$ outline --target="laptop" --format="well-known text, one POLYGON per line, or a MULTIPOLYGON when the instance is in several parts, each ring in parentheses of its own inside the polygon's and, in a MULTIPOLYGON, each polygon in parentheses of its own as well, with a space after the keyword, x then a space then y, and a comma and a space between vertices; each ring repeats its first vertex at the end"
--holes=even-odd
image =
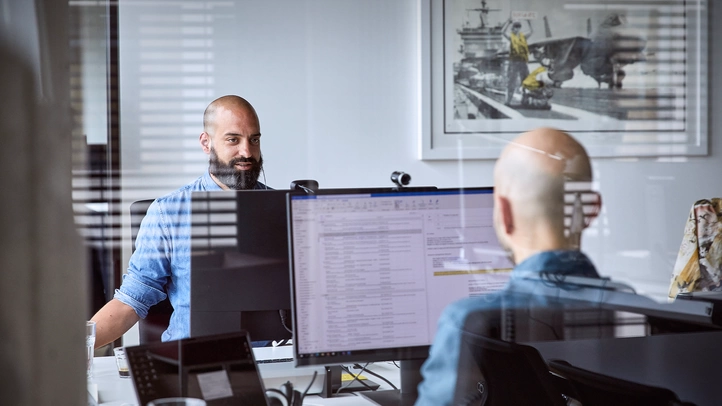
POLYGON ((269 405, 265 387, 261 379, 247 331, 191 338, 166 342, 158 342, 125 348, 131 377, 139 404, 144 405, 155 399, 174 397, 191 397, 205 400, 207 406, 244 405, 269 405))

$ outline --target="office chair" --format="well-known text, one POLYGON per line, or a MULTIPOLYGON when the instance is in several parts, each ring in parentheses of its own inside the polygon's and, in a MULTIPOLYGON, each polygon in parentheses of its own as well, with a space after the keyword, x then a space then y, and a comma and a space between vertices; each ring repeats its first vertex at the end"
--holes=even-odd
POLYGON ((564 394, 578 400, 585 406, 606 406, 610 405, 621 406, 635 406, 639 405, 652 406, 693 406, 695 404, 681 401, 674 392, 665 388, 650 386, 612 377, 573 366, 565 361, 553 360, 549 362, 549 370, 567 380, 573 392, 564 394))
POLYGON ((563 382, 550 373, 543 358, 535 348, 525 345, 500 340, 466 331, 462 335, 462 344, 454 404, 488 406, 509 405, 562 406, 566 405, 562 390, 563 382))
MULTIPOLYGON (((151 307, 148 312, 146 318, 139 321, 139 340, 140 344, 145 344, 153 342, 160 342, 162 334, 169 326, 171 314, 173 313, 173 308, 167 296, 166 299, 151 307)), ((153 199, 134 201, 130 206, 132 250, 134 252, 136 247, 135 244, 141 222, 145 216, 149 207, 153 201, 153 199)))

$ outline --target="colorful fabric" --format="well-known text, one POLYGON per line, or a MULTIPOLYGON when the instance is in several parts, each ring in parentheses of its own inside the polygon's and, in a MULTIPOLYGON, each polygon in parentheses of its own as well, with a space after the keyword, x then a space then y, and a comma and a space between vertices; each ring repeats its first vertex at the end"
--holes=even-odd
POLYGON ((714 198, 709 200, 705 199, 695 202, 690 212, 684 231, 684 235, 674 268, 669 293, 670 299, 674 299, 679 293, 702 291, 717 291, 722 290, 722 286, 720 282, 722 278, 722 198, 714 198))

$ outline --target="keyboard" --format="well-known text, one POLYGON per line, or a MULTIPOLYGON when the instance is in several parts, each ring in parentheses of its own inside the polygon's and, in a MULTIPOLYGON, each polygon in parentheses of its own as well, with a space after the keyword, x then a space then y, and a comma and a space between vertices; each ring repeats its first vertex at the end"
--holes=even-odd
POLYGON ((273 359, 257 360, 256 363, 259 364, 279 363, 282 362, 293 362, 294 358, 292 357, 290 358, 281 358, 273 359))

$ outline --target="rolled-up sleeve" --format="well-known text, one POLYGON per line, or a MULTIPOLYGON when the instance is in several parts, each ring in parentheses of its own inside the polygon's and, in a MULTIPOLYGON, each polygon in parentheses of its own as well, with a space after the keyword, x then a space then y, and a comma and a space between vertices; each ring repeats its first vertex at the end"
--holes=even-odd
POLYGON ((169 280, 171 267, 171 255, 172 245, 166 217, 157 202, 152 202, 141 224, 136 241, 136 249, 130 258, 127 272, 124 276, 120 288, 115 291, 114 298, 133 308, 140 318, 145 318, 150 307, 158 303, 166 298, 165 286, 169 280))

